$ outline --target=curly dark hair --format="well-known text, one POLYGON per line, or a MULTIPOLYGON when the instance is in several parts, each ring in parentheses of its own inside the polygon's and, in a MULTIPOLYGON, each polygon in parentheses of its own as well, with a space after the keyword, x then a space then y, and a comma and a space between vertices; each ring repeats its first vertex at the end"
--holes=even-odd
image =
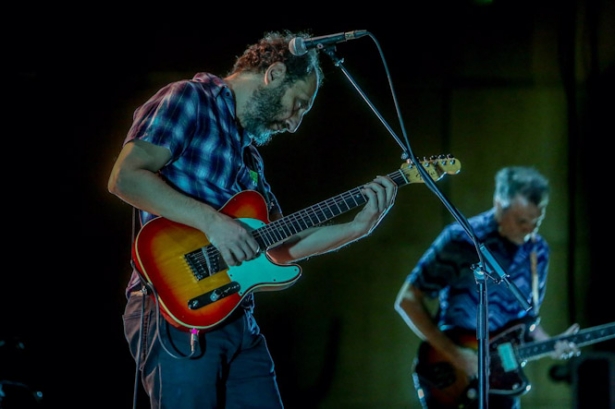
POLYGON ((295 55, 290 52, 289 45, 290 41, 296 37, 308 38, 310 35, 306 32, 302 32, 294 33, 288 30, 284 31, 272 31, 265 33, 263 37, 256 43, 248 47, 241 56, 238 57, 229 75, 243 71, 259 73, 264 73, 270 65, 276 62, 281 62, 285 64, 287 69, 286 72, 285 82, 291 84, 295 82, 306 78, 314 72, 317 76, 319 88, 321 86, 324 78, 324 74, 320 65, 318 50, 314 49, 309 50, 306 54, 299 56, 295 55))

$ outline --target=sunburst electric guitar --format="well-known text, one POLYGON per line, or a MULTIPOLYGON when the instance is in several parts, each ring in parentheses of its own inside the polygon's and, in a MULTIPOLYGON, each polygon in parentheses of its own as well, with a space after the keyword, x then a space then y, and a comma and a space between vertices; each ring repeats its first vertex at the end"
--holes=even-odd
MULTIPOLYGON (((188 330, 207 330, 220 323, 231 314, 245 297, 252 291, 281 290, 292 286, 301 276, 301 268, 294 264, 276 264, 269 259, 265 250, 254 259, 233 267, 228 267, 217 250, 202 232, 191 227, 158 217, 144 224, 135 238, 132 248, 132 259, 141 278, 153 288, 153 296, 158 298, 161 313, 170 324, 178 328, 188 330)), ((306 229, 320 224, 367 202, 367 198, 361 192, 360 186, 346 192, 272 222, 269 221, 266 202, 258 192, 251 190, 241 192, 232 197, 219 211, 242 222, 248 227, 262 249, 267 249, 306 229)), ((455 174, 460 171, 461 163, 450 155, 439 155, 420 161, 423 167, 435 182, 446 174, 455 174)), ((388 175, 398 186, 424 181, 418 169, 411 161, 407 161, 395 172, 388 175)))
MULTIPOLYGON (((543 341, 524 342, 527 323, 521 322, 513 324, 489 339, 489 360, 488 390, 490 394, 516 396, 524 394, 530 390, 531 385, 523 370, 524 365, 529 361, 549 356, 555 349, 555 344, 559 341, 573 342, 578 348, 615 338, 615 322, 580 330, 574 334, 556 336, 543 341)), ((447 409, 462 409, 475 407, 479 396, 477 379, 469 379, 463 371, 454 367, 447 358, 424 340, 419 347, 413 371, 414 383, 420 398, 426 392, 438 403, 438 408, 447 409)), ((460 331, 453 330, 445 332, 458 345, 475 349, 479 348, 475 331, 460 331)))

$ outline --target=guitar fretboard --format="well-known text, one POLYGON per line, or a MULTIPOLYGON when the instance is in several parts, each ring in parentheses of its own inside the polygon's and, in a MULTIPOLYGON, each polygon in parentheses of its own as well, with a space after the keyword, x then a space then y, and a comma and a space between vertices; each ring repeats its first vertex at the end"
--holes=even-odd
POLYGON ((574 343, 577 347, 581 347, 615 338, 615 323, 606 324, 581 330, 574 334, 555 337, 545 341, 539 341, 524 344, 518 348, 518 355, 521 360, 529 360, 541 358, 553 352, 555 348, 555 344, 559 341, 565 341, 574 343))
MULTIPOLYGON (((286 239, 291 236, 311 227, 321 224, 366 203, 367 199, 361 192, 362 185, 346 192, 321 202, 273 222, 254 231, 253 235, 262 248, 267 248, 286 239)), ((446 173, 457 173, 461 167, 459 161, 450 155, 441 155, 422 160, 421 164, 435 182, 446 173)), ((404 167, 388 175, 398 187, 414 182, 423 182, 423 178, 415 165, 408 163, 404 167)))
MULTIPOLYGON (((319 225, 353 209, 365 204, 368 198, 361 191, 362 187, 357 187, 344 193, 321 202, 276 221, 272 222, 265 226, 256 230, 254 233, 255 238, 261 243, 268 247, 280 242, 291 236, 311 227, 319 225)), ((402 171, 399 170, 388 175, 399 187, 409 183, 402 171)))
MULTIPOLYGON (((252 231, 253 236, 259 244, 261 249, 266 249, 304 230, 321 224, 366 203, 368 198, 362 194, 363 185, 333 197, 265 225, 252 231)), ((220 270, 228 268, 215 247, 210 244, 187 255, 190 266, 200 264, 199 268, 192 267, 193 271, 200 270, 194 275, 200 279, 220 270)), ((438 155, 421 161, 421 165, 434 182, 438 180, 445 174, 455 174, 459 172, 461 165, 459 161, 451 155, 438 155)), ((399 169, 387 175, 398 187, 413 183, 424 182, 422 175, 414 164, 408 161, 399 169)))

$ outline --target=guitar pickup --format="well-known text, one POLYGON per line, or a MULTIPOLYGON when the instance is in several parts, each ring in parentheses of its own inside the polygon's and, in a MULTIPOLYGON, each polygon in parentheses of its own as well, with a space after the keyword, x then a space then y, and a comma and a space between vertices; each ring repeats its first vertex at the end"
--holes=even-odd
POLYGON ((502 367, 505 372, 509 372, 518 369, 518 362, 512 345, 509 341, 509 343, 504 343, 497 346, 498 355, 500 356, 501 364, 502 367))
POLYGON ((200 308, 215 302, 230 295, 237 293, 240 289, 240 285, 237 281, 233 281, 209 292, 203 294, 188 301, 188 307, 193 310, 200 308))

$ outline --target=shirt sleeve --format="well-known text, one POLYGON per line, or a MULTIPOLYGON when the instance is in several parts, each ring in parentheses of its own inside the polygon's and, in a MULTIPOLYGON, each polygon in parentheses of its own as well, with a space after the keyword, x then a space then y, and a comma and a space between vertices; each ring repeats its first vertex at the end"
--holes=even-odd
POLYGON ((451 282, 458 279, 460 275, 472 270, 472 265, 479 261, 471 244, 466 241, 456 239, 450 227, 443 230, 420 259, 409 275, 407 281, 422 291, 427 296, 431 298, 435 298, 439 295, 440 291, 448 287, 451 282))
POLYGON ((126 138, 126 142, 138 139, 169 149, 174 157, 179 156, 190 142, 192 136, 195 132, 197 121, 198 112, 203 101, 199 99, 197 92, 192 84, 187 81, 179 81, 168 85, 161 89, 144 104, 136 110, 133 119, 133 123, 126 138))

